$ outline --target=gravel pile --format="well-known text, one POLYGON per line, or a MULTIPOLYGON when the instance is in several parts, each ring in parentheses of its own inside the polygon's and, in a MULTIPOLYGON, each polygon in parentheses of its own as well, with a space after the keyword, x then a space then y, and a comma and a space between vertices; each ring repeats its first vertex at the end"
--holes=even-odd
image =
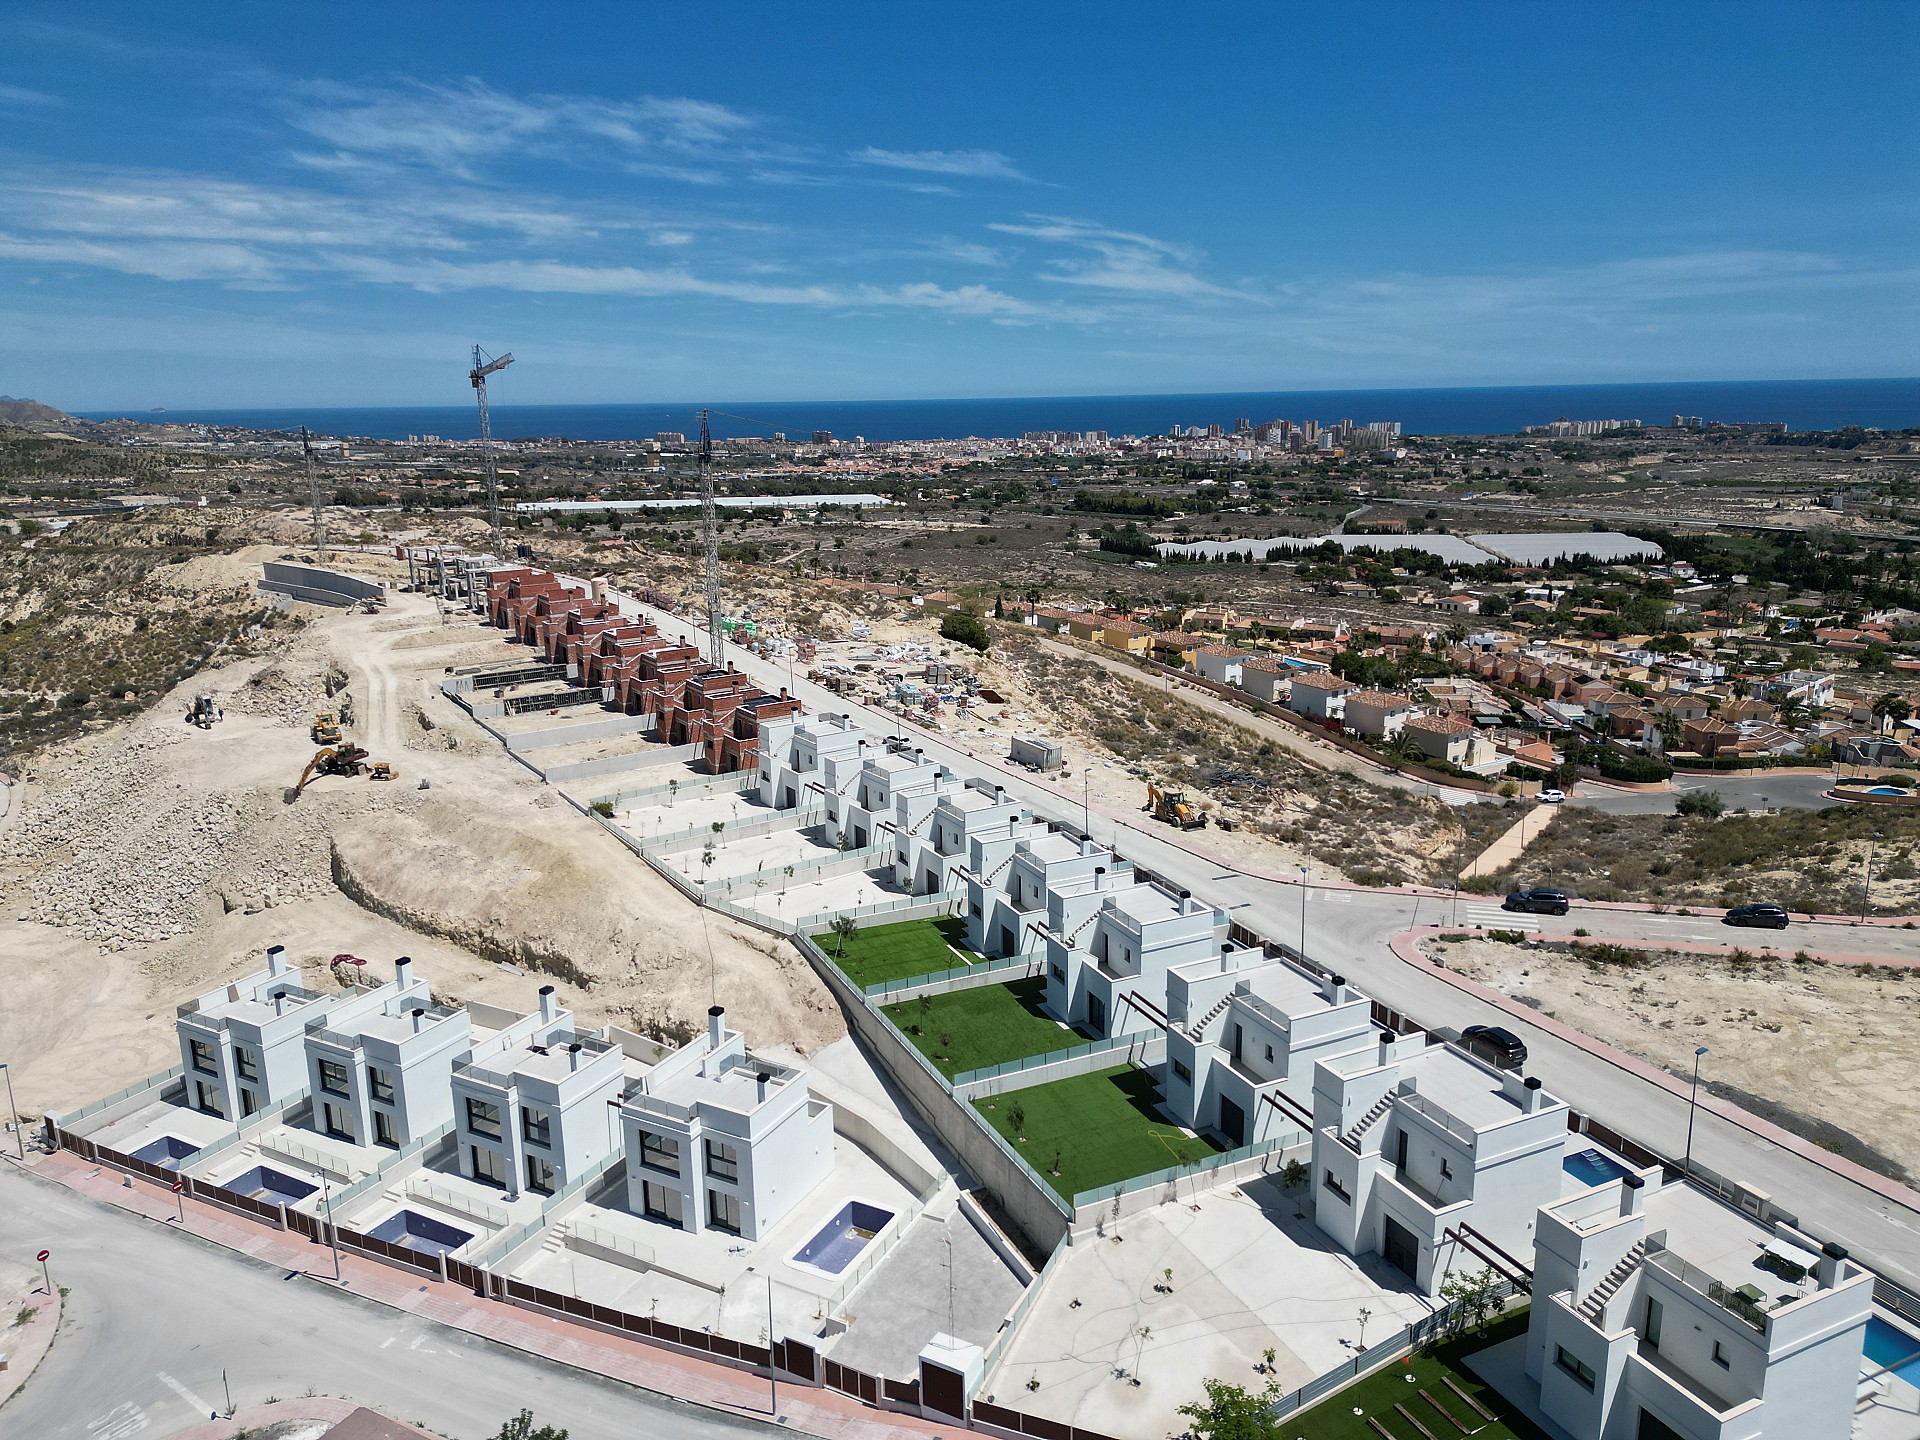
POLYGON ((312 659, 289 654, 255 671, 227 700, 226 707, 236 712, 264 717, 301 728, 309 727, 315 712, 324 708, 325 695, 321 667, 312 659))
POLYGON ((20 918, 75 930, 111 950, 159 942, 190 933, 221 910, 257 911, 324 892, 330 888, 328 820, 386 799, 372 794, 309 796, 290 806, 279 792, 206 789, 165 773, 157 752, 189 741, 187 734, 163 730, 132 733, 97 750, 58 785, 33 793, 27 811, 0 844, 8 860, 36 865, 32 887, 17 898, 20 918))

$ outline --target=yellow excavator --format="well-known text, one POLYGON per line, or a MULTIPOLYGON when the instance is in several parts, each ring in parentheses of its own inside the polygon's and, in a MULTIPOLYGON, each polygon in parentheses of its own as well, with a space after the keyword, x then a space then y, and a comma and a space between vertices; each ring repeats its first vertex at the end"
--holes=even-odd
POLYGON ((1149 807, 1155 819, 1186 829, 1205 828, 1208 817, 1196 806, 1189 802, 1184 792, 1166 792, 1150 782, 1148 788, 1149 807))
POLYGON ((324 775, 356 776, 365 775, 374 780, 390 781, 398 777, 398 771, 389 762, 371 762, 366 749, 350 743, 320 749, 302 772, 294 792, 296 798, 302 793, 312 779, 324 775))

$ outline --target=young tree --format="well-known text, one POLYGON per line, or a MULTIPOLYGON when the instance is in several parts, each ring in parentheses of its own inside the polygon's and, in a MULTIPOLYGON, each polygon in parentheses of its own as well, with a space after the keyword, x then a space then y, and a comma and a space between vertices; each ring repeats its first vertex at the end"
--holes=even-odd
POLYGON ((531 1410, 523 1409, 518 1415, 504 1422, 494 1440, 568 1440, 568 1430, 550 1425, 535 1425, 531 1410))
POLYGON ((1190 1432, 1200 1440, 1274 1440, 1280 1430, 1266 1412, 1278 1395, 1278 1383, 1271 1379, 1262 1390, 1256 1391, 1218 1379, 1208 1378, 1203 1382, 1207 1397, 1205 1402, 1191 1402, 1178 1408, 1178 1413, 1192 1421, 1190 1432))
POLYGON ((837 942, 836 957, 843 957, 846 944, 857 932, 858 926, 852 917, 844 914, 835 917, 831 924, 831 932, 836 938, 837 942))

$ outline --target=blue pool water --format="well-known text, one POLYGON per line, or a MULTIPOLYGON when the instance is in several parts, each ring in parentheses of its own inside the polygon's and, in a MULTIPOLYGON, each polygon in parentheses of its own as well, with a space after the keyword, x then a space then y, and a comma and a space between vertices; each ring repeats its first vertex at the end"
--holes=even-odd
POLYGON ((1875 786, 1868 789, 1865 793, 1875 795, 1892 795, 1896 796, 1910 794, 1911 792, 1903 788, 1891 786, 1875 786))
POLYGON ((428 1254, 451 1254, 472 1240, 472 1234, 428 1216, 403 1208, 386 1219, 371 1232, 373 1238, 428 1254))
POLYGON ((1582 1183, 1588 1185, 1598 1185, 1635 1173, 1599 1150, 1589 1148, 1563 1157, 1563 1169, 1582 1183))
POLYGON ((852 1201, 840 1209, 794 1256, 794 1260, 834 1274, 840 1274, 894 1217, 894 1213, 864 1202, 852 1201))
POLYGON ((252 1169, 233 1177, 222 1184, 220 1188, 269 1203, 292 1203, 316 1193, 316 1186, 267 1166, 257 1166, 252 1169))
POLYGON ((1896 1366, 1891 1373, 1920 1389, 1920 1339, 1878 1316, 1873 1316, 1868 1322, 1865 1339, 1865 1357, 1873 1367, 1896 1366))
POLYGON ((166 1135, 152 1141, 133 1152, 133 1158, 176 1171, 182 1161, 198 1152, 199 1147, 171 1135, 166 1135))

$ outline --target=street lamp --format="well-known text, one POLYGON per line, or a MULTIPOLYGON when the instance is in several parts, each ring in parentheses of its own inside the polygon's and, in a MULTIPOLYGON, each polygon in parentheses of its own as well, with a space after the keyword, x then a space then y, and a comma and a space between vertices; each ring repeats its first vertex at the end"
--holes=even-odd
POLYGON ((1863 897, 1860 915, 1861 922, 1866 920, 1870 905, 1872 869, 1875 845, 1881 837, 1881 832, 1875 831, 1870 834, 1863 885, 1863 897))
POLYGON ((6 1082, 9 1105, 20 1160, 24 1163, 24 1132, 21 1126, 19 1115, 14 1099, 9 1062, 0 1062, 0 1071, 6 1071, 6 1082))
POLYGON ((1689 1106, 1689 1114, 1685 1156, 1683 1167, 1686 1175, 1691 1178, 1691 1157, 1699 1081, 1700 1058, 1709 1053, 1708 1046, 1699 1046, 1694 1053, 1694 1065, 1689 1106))
POLYGON ((1306 959, 1306 920, 1308 885, 1308 866, 1303 863, 1300 867, 1301 877, 1301 913, 1298 955, 1303 963, 1306 959))
POLYGON ((337 1240, 337 1232, 332 1217, 330 1199, 330 1176, 322 1170, 323 1203, 330 1247, 332 1251, 336 1283, 343 1283, 340 1253, 337 1240))

